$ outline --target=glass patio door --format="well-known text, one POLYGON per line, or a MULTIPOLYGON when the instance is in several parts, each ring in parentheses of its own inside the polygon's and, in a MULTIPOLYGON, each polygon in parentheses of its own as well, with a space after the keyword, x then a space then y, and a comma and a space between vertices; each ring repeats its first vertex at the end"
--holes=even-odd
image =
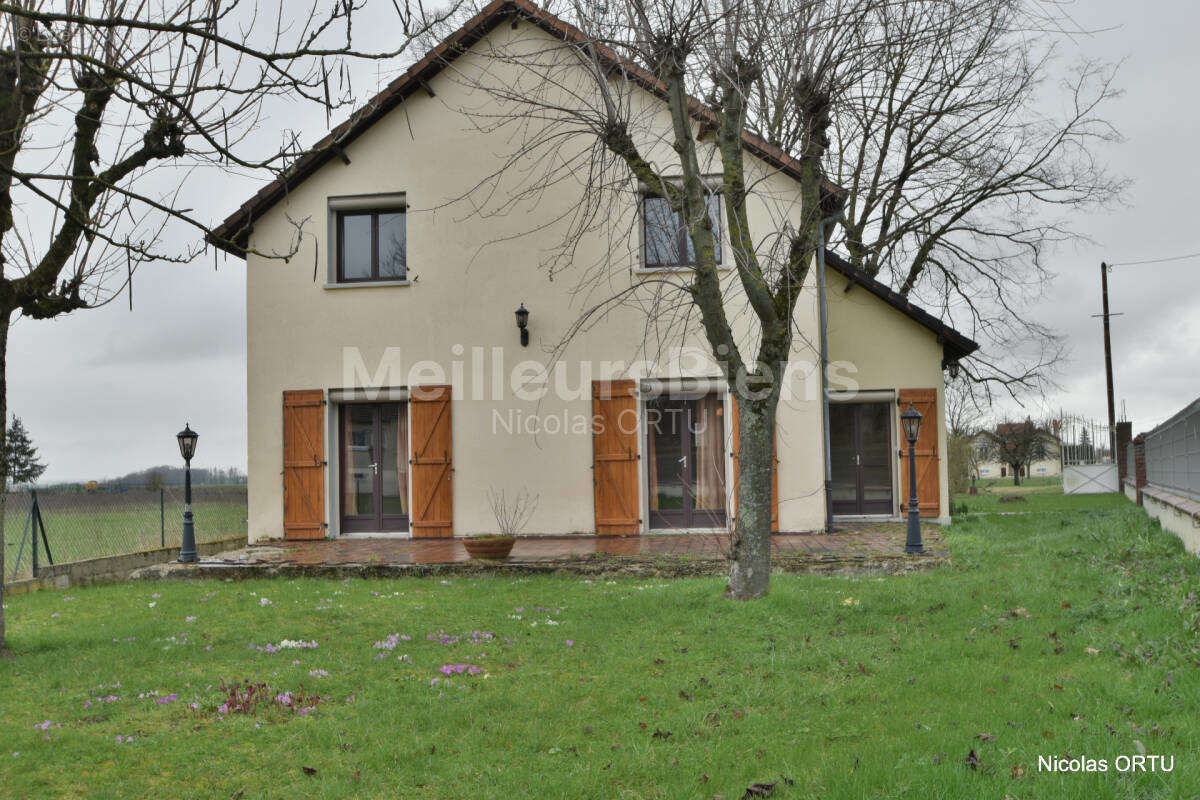
POLYGON ((340 453, 341 531, 346 532, 401 532, 409 530, 408 487, 408 442, 407 419, 404 405, 399 403, 369 404, 342 404, 340 411, 340 453))
POLYGON ((891 406, 887 403, 832 403, 830 407, 830 434, 832 471, 831 500, 834 514, 854 515, 894 513, 891 464, 891 406))
POLYGON ((658 398, 648 403, 646 411, 647 451, 647 472, 649 503, 649 524, 652 529, 721 528, 726 526, 725 441, 722 398, 712 394, 690 399, 658 398))

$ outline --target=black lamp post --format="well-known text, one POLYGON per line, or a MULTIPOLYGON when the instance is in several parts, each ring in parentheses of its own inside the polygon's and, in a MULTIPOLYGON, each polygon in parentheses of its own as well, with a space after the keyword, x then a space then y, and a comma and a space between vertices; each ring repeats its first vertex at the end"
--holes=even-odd
POLYGON ((922 416, 910 402, 910 407, 900 415, 903 431, 909 446, 910 499, 908 505, 907 532, 905 553, 923 553, 925 550, 923 546, 919 512, 915 458, 915 444, 918 438, 922 421, 922 416))
POLYGON ((530 312, 527 310, 522 302, 515 313, 517 323, 520 333, 521 346, 528 346, 529 341, 528 320, 530 312))
POLYGON ((180 556, 178 560, 181 563, 189 563, 197 561, 197 554, 194 531, 194 522, 192 508, 190 462, 195 452, 198 434, 190 429, 190 424, 185 424, 185 429, 177 434, 177 439, 181 454, 185 461, 185 502, 180 556))

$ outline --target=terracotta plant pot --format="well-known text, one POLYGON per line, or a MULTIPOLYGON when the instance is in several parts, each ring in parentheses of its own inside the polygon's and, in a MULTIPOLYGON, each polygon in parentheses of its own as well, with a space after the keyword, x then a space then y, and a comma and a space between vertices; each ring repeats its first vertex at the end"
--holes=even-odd
POLYGON ((506 537, 468 538, 463 540, 464 547, 469 555, 473 558, 499 560, 503 560, 508 557, 515 543, 515 536, 504 536, 506 537))

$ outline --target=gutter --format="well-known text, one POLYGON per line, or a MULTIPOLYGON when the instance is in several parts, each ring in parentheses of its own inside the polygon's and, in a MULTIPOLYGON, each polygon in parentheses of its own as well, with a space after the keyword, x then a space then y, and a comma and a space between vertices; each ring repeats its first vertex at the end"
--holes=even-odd
POLYGON ((841 218, 841 209, 838 213, 820 220, 818 227, 818 247, 817 251, 818 269, 820 347, 820 359, 824 470, 825 532, 833 531, 833 520, 831 490, 832 483, 830 409, 828 373, 827 298, 825 252, 825 227, 841 218))

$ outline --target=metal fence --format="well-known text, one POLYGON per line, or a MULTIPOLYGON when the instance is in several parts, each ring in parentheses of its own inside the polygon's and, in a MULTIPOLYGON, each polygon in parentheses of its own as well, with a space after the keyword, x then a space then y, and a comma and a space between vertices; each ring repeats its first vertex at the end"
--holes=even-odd
POLYGON ((1106 423, 1075 415, 1069 415, 1062 413, 1054 426, 1061 445, 1062 465, 1088 465, 1112 463, 1110 428, 1106 423))
POLYGON ((1146 480, 1149 484, 1181 495, 1200 500, 1200 397, 1174 416, 1145 435, 1146 480))
MULTIPOLYGON (((130 553, 167 546, 180 546, 184 488, 171 486, 160 489, 133 489, 85 491, 36 490, 36 515, 33 490, 10 492, 6 498, 3 534, 5 553, 4 581, 32 577, 35 559, 41 565, 130 553)), ((245 486, 215 487, 192 487, 196 539, 198 543, 246 534, 247 498, 245 486)))

